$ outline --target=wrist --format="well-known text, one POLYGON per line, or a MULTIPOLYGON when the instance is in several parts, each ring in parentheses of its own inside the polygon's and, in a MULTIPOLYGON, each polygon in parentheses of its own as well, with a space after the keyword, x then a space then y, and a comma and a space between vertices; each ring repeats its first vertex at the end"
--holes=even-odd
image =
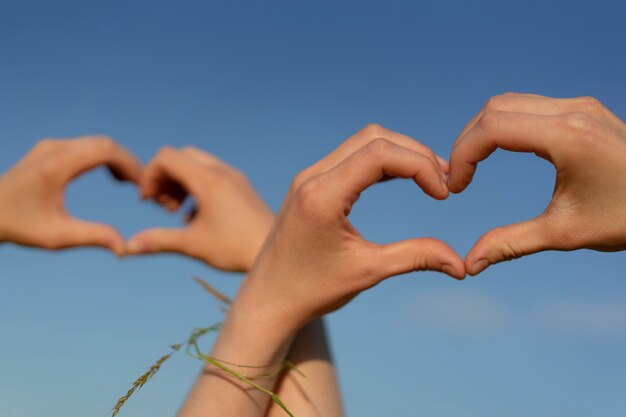
POLYGON ((250 291, 243 291, 238 295, 230 306, 220 334, 221 342, 217 344, 213 352, 216 357, 232 362, 257 366, 270 365, 282 361, 297 329, 290 321, 284 319, 278 309, 274 307, 275 302, 250 291), (224 345, 228 349, 221 349, 224 345))
POLYGON ((263 217, 263 219, 258 222, 258 226, 256 229, 256 233, 250 233, 250 244, 247 258, 245 271, 249 271, 252 269, 270 231, 273 225, 275 218, 274 214, 268 210, 263 217))

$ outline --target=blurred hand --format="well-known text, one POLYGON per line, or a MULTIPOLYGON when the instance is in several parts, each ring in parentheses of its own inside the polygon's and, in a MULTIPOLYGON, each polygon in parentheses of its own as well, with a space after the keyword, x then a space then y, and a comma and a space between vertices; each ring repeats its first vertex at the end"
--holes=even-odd
POLYGON ((152 229, 141 232, 130 239, 125 252, 132 255, 165 252, 174 252, 194 257, 218 269, 233 271, 247 271, 253 263, 273 221, 273 215, 243 174, 212 155, 192 147, 187 147, 180 150, 166 147, 147 165, 140 183, 142 197, 153 199, 171 211, 177 211, 189 193, 196 199, 196 206, 188 218, 188 226, 180 229, 152 229))
POLYGON ((545 250, 570 250, 586 248, 604 251, 626 250, 626 125, 598 101, 589 97, 566 99, 556 99, 535 95, 510 93, 491 98, 483 109, 465 128, 455 143, 450 159, 449 190, 456 193, 463 191, 472 180, 477 163, 485 159, 498 148, 519 152, 531 152, 553 163, 557 172, 553 197, 544 213, 529 221, 495 229, 482 236, 466 256, 466 267, 469 274, 477 274, 490 265, 545 250))
POLYGON ((430 149, 407 137, 374 125, 355 135, 324 159, 298 175, 254 267, 248 276, 235 302, 239 309, 248 304, 257 317, 280 317, 277 332, 295 330, 312 319, 341 307, 361 291, 371 287, 388 277, 417 270, 435 270, 444 272, 461 280, 465 274, 463 260, 446 244, 433 238, 421 238, 383 245, 374 244, 363 239, 347 218, 361 192, 382 179, 391 177, 410 178, 434 199, 446 199, 448 192, 444 177, 448 164, 435 156, 430 149))
POLYGON ((124 246, 124 239, 115 229, 107 225, 82 221, 72 217, 65 210, 63 200, 65 186, 79 175, 100 165, 107 165, 117 179, 137 182, 141 175, 142 165, 133 155, 108 137, 84 137, 71 140, 42 140, 21 160, 11 169, 0 178, 0 241, 10 241, 18 244, 49 249, 59 249, 78 246, 99 246, 108 248, 120 254, 124 246))

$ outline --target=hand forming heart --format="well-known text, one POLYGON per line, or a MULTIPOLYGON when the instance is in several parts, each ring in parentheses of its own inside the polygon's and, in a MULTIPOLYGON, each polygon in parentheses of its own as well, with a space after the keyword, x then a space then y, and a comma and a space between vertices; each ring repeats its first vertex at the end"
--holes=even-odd
POLYGON ((478 162, 485 159, 498 148, 518 152, 532 152, 552 163, 557 172, 553 197, 545 211, 538 217, 529 221, 492 230, 479 239, 466 257, 466 271, 474 276, 492 264, 546 250, 572 250, 584 248, 606 251, 626 250, 626 125, 597 100, 590 97, 567 99, 555 99, 537 95, 509 93, 491 98, 483 109, 464 129, 454 145, 450 158, 449 190, 456 193, 463 191, 471 181, 478 162))
POLYGON ((112 250, 119 255, 162 252, 177 252, 200 259, 213 266, 224 270, 245 271, 251 266, 273 220, 273 215, 241 173, 212 156, 197 149, 188 147, 180 151, 166 147, 144 169, 139 160, 110 138, 98 136, 64 140, 42 140, 21 160, 0 179, 0 241, 10 241, 18 244, 49 249, 59 249, 81 246, 101 246, 112 250), (69 182, 83 173, 100 165, 107 165, 117 179, 131 181, 139 185, 143 198, 153 198, 173 211, 179 207, 189 192, 196 198, 197 206, 186 229, 156 229, 142 232, 126 243, 118 231, 107 225, 82 221, 71 216, 65 210, 63 200, 64 190, 69 182))
POLYGON ((176 252, 199 259, 216 268, 231 271, 247 271, 252 265, 274 220, 271 210, 267 207, 243 174, 212 155, 192 147, 187 147, 180 150, 168 147, 162 149, 145 168, 139 187, 143 198, 151 198, 173 211, 178 210, 188 193, 195 198, 196 206, 188 217, 188 226, 182 229, 154 229, 141 232, 129 240, 126 253, 130 255, 165 252, 176 252))
POLYGON ((125 149, 107 137, 85 137, 72 140, 42 140, 21 160, 10 170, 0 178, 0 241, 11 241, 22 245, 54 249, 82 246, 99 246, 111 249, 119 255, 124 253, 124 239, 114 228, 103 224, 85 222, 71 217, 64 208, 63 197, 65 186, 72 180, 84 172, 100 165, 107 165, 117 179, 139 183, 142 169, 139 161, 125 149))
MULTIPOLYGON (((140 162, 121 146, 106 137, 86 137, 68 141, 44 140, 0 179, 2 224, 0 228, 0 242, 6 240, 25 245, 55 249, 87 245, 108 247, 120 255, 165 252, 182 253, 224 270, 244 271, 250 268, 273 220, 271 212, 256 193, 243 174, 213 156, 194 148, 164 148, 143 171, 140 162), (80 221, 69 216, 63 206, 63 191, 68 182, 87 170, 106 164, 117 178, 137 183, 144 198, 151 198, 175 212, 189 193, 196 198, 197 207, 185 229, 154 229, 139 233, 126 244, 120 234, 110 226, 80 221)), ((530 221, 494 230, 484 235, 468 253, 465 264, 467 272, 475 275, 491 264, 547 249, 570 250, 584 247, 599 250, 621 250, 626 248, 624 208, 626 204, 626 128, 623 122, 593 98, 555 99, 530 94, 505 94, 491 99, 483 109, 465 128, 454 145, 449 164, 426 147, 408 137, 374 125, 366 127, 321 161, 300 173, 293 183, 289 195, 308 178, 327 171, 349 156, 359 147, 376 139, 383 139, 419 153, 434 162, 435 172, 423 171, 419 178, 427 193, 438 199, 447 197, 447 187, 432 188, 432 178, 448 179, 449 190, 461 192, 471 181, 477 162, 486 158, 498 147, 512 151, 533 152, 553 163, 558 171, 554 195, 544 214, 530 221)), ((442 242, 427 241, 437 247, 442 242)))

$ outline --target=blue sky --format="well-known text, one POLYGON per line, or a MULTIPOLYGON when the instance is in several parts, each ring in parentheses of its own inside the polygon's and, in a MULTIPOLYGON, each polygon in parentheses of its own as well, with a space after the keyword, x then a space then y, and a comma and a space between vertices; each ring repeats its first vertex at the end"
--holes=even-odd
MULTIPOLYGON (((162 145, 198 145, 245 171, 266 201, 276 210, 294 174, 322 157, 367 122, 376 122, 421 140, 444 156, 464 125, 491 95, 511 90, 562 97, 594 95, 624 120, 626 116, 626 3, 617 1, 424 2, 162 1, 0 1, 0 171, 6 170, 40 138, 102 133, 111 135, 147 162, 162 145)), ((328 318, 348 414, 363 417, 393 416, 622 416, 626 407, 626 368, 623 357, 626 346, 626 254, 580 251, 572 253, 545 253, 492 267, 479 276, 459 283, 437 273, 416 273, 388 280, 328 318)), ((88 248, 54 254, 5 244, 0 246, 0 415, 8 417, 104 416, 137 375, 194 327, 221 320, 217 304, 190 280, 195 273, 233 295, 241 277, 217 272, 197 262, 172 255, 120 260, 103 251, 88 248)), ((429 199, 407 181, 382 184, 366 192, 352 214, 353 221, 366 237, 379 243, 417 236, 439 236, 464 255, 483 231, 540 214, 549 201, 555 175, 551 165, 532 156, 499 152, 481 165, 469 190, 442 203, 429 199)), ((136 188, 115 183, 102 168, 79 179, 67 191, 68 209, 83 218, 109 222, 127 236, 147 227, 180 224, 180 218, 139 200, 136 188)), ((200 365, 182 355, 173 358, 144 390, 130 400, 120 415, 143 417, 175 414, 200 365)))

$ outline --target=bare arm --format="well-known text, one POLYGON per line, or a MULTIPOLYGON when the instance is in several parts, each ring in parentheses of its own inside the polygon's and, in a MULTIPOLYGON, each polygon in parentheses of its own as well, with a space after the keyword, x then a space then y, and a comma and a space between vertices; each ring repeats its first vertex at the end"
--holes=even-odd
MULTIPOLYGON (((212 155, 195 148, 189 147, 183 149, 163 148, 146 167, 140 186, 142 197, 153 199, 171 211, 176 211, 188 195, 195 197, 196 205, 186 227, 179 229, 153 229, 142 232, 132 238, 128 246, 128 254, 137 255, 146 253, 175 252, 196 258, 211 266, 224 270, 247 271, 252 265, 274 220, 274 216, 242 173, 212 155)), ((324 416, 340 416, 342 407, 334 367, 331 360, 323 324, 320 319, 299 331, 287 358, 307 377, 302 376, 292 369, 287 369, 280 374, 277 391, 284 401, 291 404, 299 415, 306 416, 312 409, 324 416), (294 390, 294 384, 298 384, 298 390, 294 390)), ((211 389, 210 374, 216 370, 208 366, 200 376, 192 397, 186 405, 186 410, 202 409, 207 393, 211 389)), ((255 371, 242 367, 241 372, 248 373, 255 371)))
MULTIPOLYGON (((339 386, 327 337, 324 319, 317 319, 300 329, 292 345, 288 358, 304 376, 290 369, 282 374, 277 383, 277 393, 295 415, 299 417, 339 417, 344 416, 339 386)), ((267 417, 285 417, 284 411, 275 404, 271 402, 267 417)))
MULTIPOLYGON (((391 276, 407 272, 426 269, 443 271, 461 280, 465 274, 463 262, 448 245, 435 239, 420 238, 384 245, 378 245, 364 240, 347 219, 349 212, 363 190, 384 177, 412 178, 427 194, 439 199, 447 198, 447 190, 439 164, 430 156, 396 143, 393 139, 378 139, 359 144, 344 158, 335 152, 317 166, 325 166, 323 173, 314 174, 315 168, 306 170, 298 177, 277 218, 259 257, 247 276, 237 297, 229 310, 222 330, 213 348, 212 355, 231 363, 272 367, 286 355, 298 329, 327 313, 342 307, 360 292, 391 276)), ((186 417, 210 415, 237 416, 255 416, 266 414, 270 398, 259 390, 254 389, 214 367, 208 367, 200 377, 178 415, 186 417)), ((256 381, 265 388, 275 387, 277 377, 256 381)))

